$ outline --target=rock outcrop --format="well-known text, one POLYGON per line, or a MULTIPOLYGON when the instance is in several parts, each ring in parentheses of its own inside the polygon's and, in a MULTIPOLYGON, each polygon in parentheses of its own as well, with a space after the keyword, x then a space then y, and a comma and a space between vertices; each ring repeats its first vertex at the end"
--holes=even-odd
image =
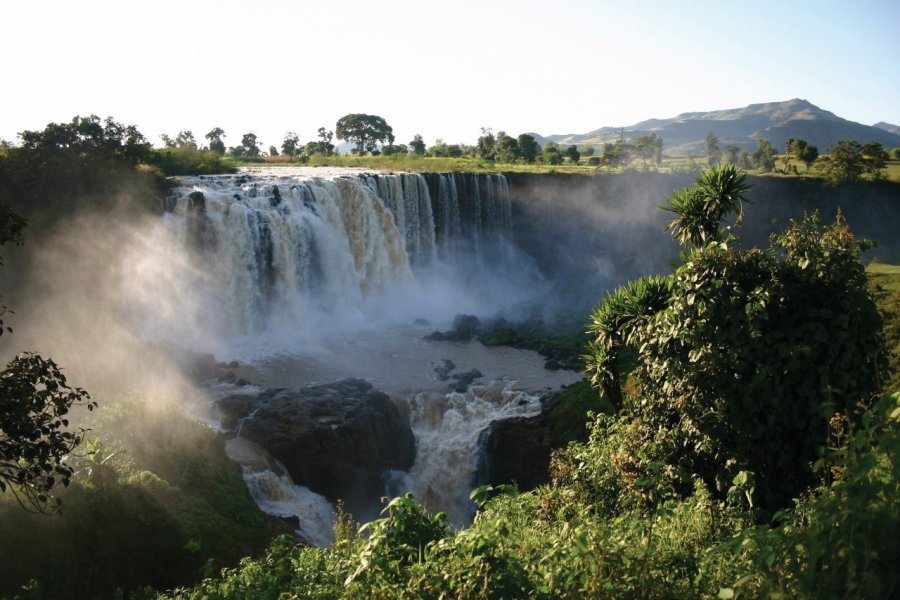
POLYGON ((255 396, 243 394, 226 397, 217 403, 224 416, 223 427, 235 429, 239 435, 260 445, 285 466, 295 483, 305 486, 333 501, 343 499, 346 507, 357 519, 366 520, 377 516, 380 509, 380 498, 386 494, 385 480, 391 470, 409 471, 415 457, 415 440, 411 428, 387 395, 360 379, 346 379, 334 383, 298 389, 272 389, 255 396))
POLYGON ((560 393, 556 392, 548 395, 541 399, 542 409, 539 414, 527 417, 515 417, 492 422, 482 433, 479 442, 480 451, 474 485, 489 485, 516 484, 520 490, 525 491, 549 482, 549 462, 552 449, 550 431, 549 415, 559 401, 560 393))

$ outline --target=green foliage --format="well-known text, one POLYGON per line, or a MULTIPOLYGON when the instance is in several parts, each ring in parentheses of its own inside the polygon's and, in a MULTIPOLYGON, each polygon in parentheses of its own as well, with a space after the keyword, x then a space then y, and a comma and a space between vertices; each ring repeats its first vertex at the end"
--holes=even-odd
POLYGON ((223 156, 226 150, 225 144, 222 140, 225 134, 224 130, 218 127, 216 127, 204 136, 209 142, 209 150, 223 156))
POLYGON ((757 141, 757 148, 751 155, 753 166, 757 169, 763 172, 771 172, 775 167, 775 159, 777 155, 776 149, 765 139, 759 138, 757 141))
POLYGON ((151 146, 135 126, 125 126, 108 117, 104 120, 93 115, 84 118, 76 116, 70 123, 50 123, 42 131, 24 131, 20 133, 21 144, 6 149, 6 155, 0 158, 0 197, 21 214, 59 214, 62 206, 73 202, 73 198, 89 196, 114 196, 113 189, 119 191, 133 180, 143 179, 134 171, 137 165, 148 162, 152 156, 151 146), (68 193, 60 197, 59 189, 65 189, 68 193), (41 210, 33 210, 38 205, 41 210))
POLYGON ((886 390, 895 392, 900 390, 900 266, 888 265, 872 261, 866 268, 871 293, 884 323, 884 335, 888 356, 889 369, 883 378, 886 390))
POLYGON ((516 138, 516 144, 518 149, 519 155, 526 163, 533 163, 542 149, 532 135, 522 133, 516 138))
POLYGON ((662 157, 663 139, 655 133, 639 136, 633 141, 633 145, 636 152, 641 158, 645 169, 647 166, 647 161, 650 160, 656 165, 660 165, 662 161, 662 157))
POLYGON ((482 135, 478 138, 476 148, 477 155, 482 159, 492 161, 496 159, 496 139, 491 129, 489 128, 481 128, 482 135))
POLYGON ((771 252, 737 251, 716 244, 696 253, 675 272, 671 305, 635 337, 642 350, 637 376, 646 401, 632 406, 635 415, 647 432, 667 431, 658 449, 660 460, 705 477, 720 493, 739 470, 757 473, 759 504, 769 509, 782 506, 814 480, 809 464, 817 459, 828 432, 828 419, 836 412, 855 416, 858 405, 877 393, 883 356, 879 317, 868 293, 859 255, 864 245, 857 242, 842 221, 822 229, 814 217, 792 225, 774 243, 771 252))
POLYGON ((117 589, 125 592, 147 586, 159 589, 195 582, 203 565, 233 564, 256 550, 267 541, 265 520, 251 499, 238 469, 226 458, 223 439, 204 426, 187 420, 176 407, 156 408, 135 399, 104 399, 103 410, 93 411, 92 437, 84 445, 85 454, 69 458, 75 473, 72 484, 60 493, 65 509, 53 517, 22 514, 13 502, 0 502, 0 597, 12 593, 31 579, 39 580, 47 597, 88 598, 113 597, 117 589))
POLYGON ((590 426, 596 414, 601 413, 614 413, 612 405, 597 392, 586 378, 569 386, 563 391, 555 408, 549 412, 550 442, 551 448, 563 448, 571 441, 586 441, 590 426))
POLYGON ((636 350, 633 338, 639 328, 666 306, 672 293, 669 277, 649 277, 631 281, 611 293, 607 292, 599 305, 592 311, 588 331, 594 338, 589 342, 588 353, 584 357, 592 382, 599 387, 617 412, 623 408, 622 383, 621 378, 633 369, 636 356, 636 350))
POLYGON ((888 156, 882 145, 876 142, 861 144, 859 142, 842 140, 829 147, 829 154, 817 163, 818 169, 830 184, 834 185, 845 182, 859 181, 865 178, 876 180, 883 178, 883 173, 888 156))
POLYGON ((405 567, 425 561, 431 545, 450 533, 446 518, 443 512, 433 516, 428 514, 423 506, 415 502, 410 493, 391 500, 383 511, 388 517, 366 524, 361 531, 368 532, 368 540, 358 556, 358 566, 345 582, 351 589, 382 586, 388 583, 397 583, 403 580, 405 567))
POLYGON ((414 154, 420 156, 424 156, 426 151, 426 146, 421 135, 417 133, 412 140, 408 144, 410 151, 414 154))
POLYGON ((68 454, 83 441, 85 429, 70 430, 68 415, 73 406, 84 406, 91 411, 96 405, 84 389, 70 387, 58 366, 53 361, 34 354, 27 353, 17 356, 0 374, 0 493, 9 490, 24 509, 50 513, 60 508, 59 500, 50 495, 59 484, 67 488, 75 470, 67 461, 68 454))
POLYGON ((669 204, 663 208, 678 215, 666 228, 683 245, 690 244, 699 247, 721 239, 720 226, 723 220, 732 213, 739 213, 735 226, 740 224, 744 202, 748 202, 746 195, 751 186, 746 184, 746 175, 732 165, 706 170, 697 181, 694 188, 687 188, 674 192, 669 204))
POLYGON ((818 148, 815 146, 809 145, 805 140, 799 139, 791 139, 789 146, 789 154, 806 165, 807 172, 809 170, 813 163, 815 163, 819 155, 818 148))
POLYGON ((149 162, 159 168, 162 174, 168 176, 211 174, 234 172, 234 168, 224 162, 221 154, 211 150, 199 150, 194 146, 183 145, 153 150, 149 162))
POLYGON ((499 162, 508 163, 514 162, 519 156, 519 151, 516 139, 509 136, 503 131, 499 131, 496 137, 496 158, 499 162))
POLYGON ((563 163, 563 156, 559 149, 558 145, 554 142, 548 142, 544 148, 542 158, 545 163, 552 165, 558 165, 563 163))

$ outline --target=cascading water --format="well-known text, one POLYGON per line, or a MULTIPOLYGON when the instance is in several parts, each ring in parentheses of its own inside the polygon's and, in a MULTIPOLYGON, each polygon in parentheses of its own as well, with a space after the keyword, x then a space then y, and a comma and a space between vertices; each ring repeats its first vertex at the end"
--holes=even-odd
MULTIPOLYGON (((541 278, 513 250, 510 200, 505 178, 501 175, 324 173, 318 169, 253 170, 237 175, 187 177, 173 192, 163 221, 176 256, 189 257, 181 274, 169 275, 169 294, 192 298, 191 309, 171 320, 182 333, 195 324, 214 330, 226 351, 257 367, 263 386, 301 386, 351 376, 365 378, 407 407, 419 452, 410 473, 394 473, 391 494, 411 490, 433 510, 445 510, 457 526, 472 518, 468 499, 479 434, 493 419, 536 412, 540 403, 525 391, 576 380, 574 374, 544 372, 540 357, 512 349, 486 349, 478 343, 423 342, 423 333, 445 326, 457 312, 492 314, 511 309, 540 291, 541 278), (447 358, 479 368, 485 376, 465 393, 447 393, 447 386, 437 381, 429 363, 447 358), (435 325, 412 325, 415 319, 427 319, 435 325)), ((263 510, 279 516, 296 515, 307 538, 318 544, 328 543, 324 524, 332 515, 322 497, 292 485, 287 475, 262 467, 261 459, 234 441, 229 452, 245 467, 245 479, 263 510)))

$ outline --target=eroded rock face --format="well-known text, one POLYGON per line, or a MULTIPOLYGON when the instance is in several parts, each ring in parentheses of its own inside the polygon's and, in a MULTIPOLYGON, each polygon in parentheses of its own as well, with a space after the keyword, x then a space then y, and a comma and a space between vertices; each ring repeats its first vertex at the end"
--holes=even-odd
POLYGON ((408 471, 415 459, 415 440, 409 424, 386 394, 373 389, 372 385, 360 379, 346 379, 334 383, 298 389, 267 390, 250 401, 246 394, 221 399, 217 405, 225 414, 222 426, 235 428, 241 436, 260 445, 285 466, 295 483, 305 486, 333 501, 343 498, 346 508, 358 519, 373 519, 380 510, 380 498, 385 496, 385 477, 390 470, 408 471))
POLYGON ((539 414, 526 417, 516 417, 494 421, 482 433, 479 441, 480 451, 474 485, 489 485, 516 484, 520 490, 525 491, 550 482, 549 465, 552 448, 550 436, 549 414, 559 402, 559 393, 552 393, 541 399, 542 409, 539 414))

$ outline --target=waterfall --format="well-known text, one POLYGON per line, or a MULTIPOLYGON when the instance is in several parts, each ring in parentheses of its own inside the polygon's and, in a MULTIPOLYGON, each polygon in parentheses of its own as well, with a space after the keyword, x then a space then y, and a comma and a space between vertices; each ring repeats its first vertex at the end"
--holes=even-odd
MULTIPOLYGON (((506 178, 496 174, 379 174, 306 168, 272 168, 227 175, 187 177, 171 193, 160 226, 165 233, 150 246, 160 255, 147 263, 170 268, 148 269, 135 298, 141 313, 157 314, 144 324, 154 335, 182 340, 203 330, 202 351, 220 348, 256 368, 264 387, 299 387, 346 377, 364 377, 405 407, 417 445, 417 458, 410 471, 386 473, 388 494, 412 492, 432 510, 445 510, 456 527, 470 521, 474 507, 467 497, 474 477, 480 432, 495 419, 536 413, 540 406, 531 390, 542 389, 555 376, 544 372, 542 358, 520 350, 484 347, 480 343, 428 342, 422 338, 436 328, 445 328, 457 313, 475 313, 488 316, 529 301, 541 292, 541 278, 513 247, 511 206, 506 178), (436 380, 432 364, 447 359, 485 374, 464 393, 450 392, 446 381, 436 380)), ((317 545, 328 544, 333 511, 327 499, 293 482, 287 472, 262 450, 246 442, 239 434, 227 443, 228 454, 243 467, 245 480, 259 506, 269 514, 298 520, 298 535, 317 545)), ((215 394, 230 394, 232 387, 220 383, 215 394)), ((571 383, 574 375, 553 383, 571 383)))
POLYGON ((449 174, 339 174, 329 177, 312 176, 313 169, 272 169, 238 175, 187 177, 170 195, 166 224, 195 265, 183 285, 207 310, 214 305, 224 332, 261 332, 286 322, 302 322, 314 310, 338 314, 357 309, 369 299, 401 286, 427 278, 429 273, 452 264, 456 270, 447 277, 457 288, 473 278, 482 277, 486 267, 506 270, 511 236, 511 212, 507 184, 503 175, 449 174))

